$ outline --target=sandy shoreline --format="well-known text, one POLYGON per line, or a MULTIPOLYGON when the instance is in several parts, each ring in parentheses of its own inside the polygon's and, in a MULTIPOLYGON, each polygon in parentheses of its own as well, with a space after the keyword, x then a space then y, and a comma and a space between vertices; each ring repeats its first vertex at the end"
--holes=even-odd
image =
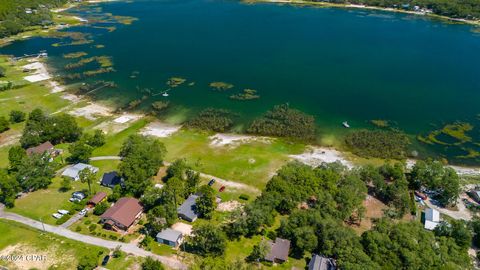
POLYGON ((412 15, 423 16, 431 18, 435 18, 452 22, 468 24, 473 25, 480 26, 480 20, 476 20, 458 19, 427 12, 413 11, 390 8, 387 8, 375 6, 362 5, 348 4, 340 4, 324 2, 317 2, 301 0, 243 0, 244 3, 273 3, 282 4, 301 5, 318 6, 335 8, 354 9, 358 9, 373 10, 389 12, 408 14, 412 15))

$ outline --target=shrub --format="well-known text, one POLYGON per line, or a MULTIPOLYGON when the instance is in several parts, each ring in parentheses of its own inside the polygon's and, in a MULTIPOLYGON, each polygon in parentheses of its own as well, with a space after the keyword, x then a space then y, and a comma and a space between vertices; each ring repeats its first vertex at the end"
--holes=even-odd
POLYGON ((25 121, 26 114, 24 112, 17 110, 12 110, 9 115, 10 118, 9 119, 11 123, 19 123, 25 121))
POLYGON ((88 226, 90 223, 91 225, 91 220, 87 220, 83 223, 88 226))
POLYGON ((96 230, 97 226, 96 224, 91 224, 88 228, 90 232, 92 232, 96 230))
POLYGON ((248 201, 250 198, 250 196, 246 194, 241 194, 239 197, 239 199, 246 201, 248 201))
POLYGON ((4 132, 5 131, 9 130, 9 122, 6 118, 2 116, 1 118, 0 116, 0 133, 4 132))
POLYGON ((99 216, 103 214, 108 208, 108 204, 106 202, 102 202, 102 203, 97 204, 94 209, 93 214, 99 216))
POLYGON ((80 226, 76 226, 75 230, 76 232, 80 232, 82 230, 80 226))
POLYGON ((233 118, 235 115, 231 112, 227 110, 221 109, 208 108, 200 112, 196 117, 195 117, 186 122, 185 126, 189 128, 195 128, 199 129, 220 132, 224 132, 228 130, 234 123, 233 118))

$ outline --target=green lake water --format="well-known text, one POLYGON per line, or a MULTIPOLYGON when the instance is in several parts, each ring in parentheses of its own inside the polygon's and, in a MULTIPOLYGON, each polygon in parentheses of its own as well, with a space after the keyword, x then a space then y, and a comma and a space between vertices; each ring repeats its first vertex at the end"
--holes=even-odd
POLYGON ((141 104, 145 107, 155 100, 169 100, 174 107, 173 113, 186 117, 205 107, 226 108, 238 113, 242 123, 246 123, 275 105, 288 102, 292 106, 315 116, 321 134, 340 134, 346 132, 340 125, 346 119, 353 128, 374 127, 368 122, 373 119, 389 120, 396 127, 412 135, 424 134, 456 121, 470 122, 475 128, 468 133, 473 141, 453 146, 420 146, 420 152, 433 152, 461 163, 478 163, 478 157, 468 159, 460 158, 469 149, 477 151, 480 134, 477 129, 480 97, 480 35, 473 26, 446 23, 416 16, 386 12, 306 7, 271 4, 243 4, 236 1, 207 0, 157 1, 136 0, 131 2, 114 2, 80 8, 71 12, 91 20, 90 25, 67 30, 88 33, 94 43, 84 45, 53 47, 57 39, 35 38, 15 43, 0 49, 0 53, 20 55, 46 49, 50 56, 49 61, 59 74, 66 72, 62 67, 69 61, 62 58, 63 53, 85 51, 91 55, 107 55, 112 57, 116 72, 100 75, 90 80, 107 80, 116 82, 119 88, 102 90, 95 93, 95 98, 117 105, 145 96, 139 89, 150 88, 155 95, 169 88, 166 84, 169 77, 181 77, 187 79, 186 83, 169 91, 169 98, 161 95, 151 96, 141 104), (139 18, 130 25, 106 23, 93 20, 102 12, 139 18), (246 88, 255 89, 262 98, 250 101, 233 100, 228 97, 246 88), (215 80, 233 84, 234 88, 224 92, 213 91, 208 85, 215 80), (112 32, 94 27, 116 25, 116 30, 112 32), (133 71, 139 71, 135 79, 130 78, 133 71), (105 45, 103 49, 95 48, 98 44, 105 45))

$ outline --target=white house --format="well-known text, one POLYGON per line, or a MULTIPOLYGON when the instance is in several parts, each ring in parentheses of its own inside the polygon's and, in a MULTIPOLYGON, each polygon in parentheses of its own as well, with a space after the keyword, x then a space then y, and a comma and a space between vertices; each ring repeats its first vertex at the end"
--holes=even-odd
POLYGON ((72 180, 77 181, 79 180, 79 176, 80 172, 81 171, 87 168, 92 172, 95 173, 97 173, 99 169, 98 168, 91 165, 80 163, 77 164, 66 169, 61 175, 65 177, 71 178, 72 180))
POLYGON ((440 222, 440 214, 437 210, 429 208, 428 207, 425 211, 425 217, 424 224, 424 228, 428 230, 434 230, 438 225, 440 222))

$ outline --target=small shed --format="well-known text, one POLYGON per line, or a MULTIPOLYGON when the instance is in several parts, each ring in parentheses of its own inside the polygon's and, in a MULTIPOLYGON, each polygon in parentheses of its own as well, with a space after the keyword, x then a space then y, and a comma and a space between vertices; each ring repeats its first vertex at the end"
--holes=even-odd
POLYGON ((89 200, 87 204, 92 207, 93 207, 102 202, 107 198, 107 194, 104 192, 98 192, 89 200))
POLYGON ((156 235, 157 242, 168 245, 175 248, 179 246, 180 245, 183 238, 183 236, 181 232, 168 228, 163 230, 156 235))
POLYGON ((434 230, 438 225, 440 222, 440 214, 437 210, 430 208, 426 208, 424 214, 424 228, 428 230, 434 230))

